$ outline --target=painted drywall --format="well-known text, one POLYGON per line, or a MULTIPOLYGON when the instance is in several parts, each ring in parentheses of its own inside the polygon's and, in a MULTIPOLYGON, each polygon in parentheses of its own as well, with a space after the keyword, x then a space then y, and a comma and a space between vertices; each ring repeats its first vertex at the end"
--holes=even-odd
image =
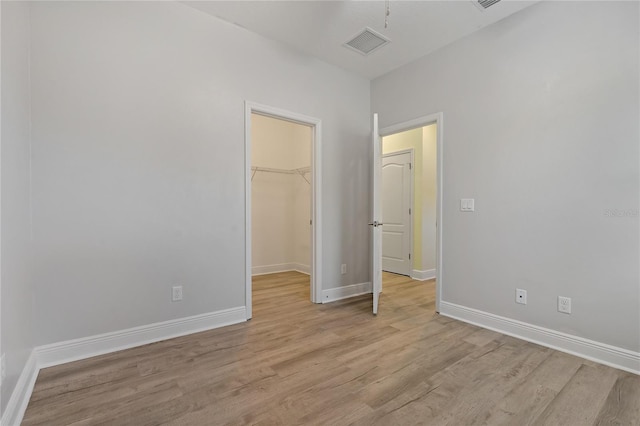
POLYGON ((437 125, 435 123, 422 128, 422 207, 421 211, 422 221, 422 260, 421 269, 427 271, 431 271, 436 269, 436 223, 437 193, 437 125))
POLYGON ((640 351, 639 189, 639 4, 635 2, 541 2, 372 82, 372 108, 380 113, 381 128, 433 113, 443 112, 443 281, 442 300, 634 351, 640 351), (572 315, 557 312, 557 296, 572 297, 572 315), (459 212, 460 198, 475 198, 475 213, 459 212), (515 288, 528 290, 528 305, 515 304, 515 288))
POLYGON ((310 166, 311 156, 312 127, 253 113, 251 117, 252 147, 252 165, 270 168, 290 170, 310 166))
POLYGON ((310 221, 312 216, 311 211, 311 174, 305 174, 306 180, 301 176, 297 175, 290 175, 292 178, 292 189, 293 197, 292 204, 293 210, 292 225, 294 234, 292 247, 293 251, 293 261, 297 266, 298 270, 302 272, 310 273, 311 269, 311 226, 310 221))
POLYGON ((37 345, 245 305, 244 247, 244 101, 248 100, 322 119, 323 289, 368 281, 369 230, 364 219, 368 213, 370 109, 370 82, 177 2, 43 2, 31 4, 31 54, 34 228, 37 289, 37 345), (179 283, 184 286, 184 301, 172 304, 170 287, 179 283), (348 275, 340 276, 340 263, 352 264, 348 275))
MULTIPOLYGON (((311 260, 309 219, 310 215, 311 187, 300 174, 283 174, 260 171, 256 171, 252 178, 252 267, 255 273, 273 272, 279 270, 297 269, 303 272, 309 272, 311 260)), ((310 167, 312 132, 310 127, 252 113, 251 122, 251 140, 252 166, 287 171, 310 167)))
POLYGON ((423 133, 422 128, 418 128, 407 131, 383 137, 382 140, 382 154, 386 154, 407 149, 414 149, 414 155, 413 206, 412 223, 413 242, 412 253, 413 258, 412 265, 414 270, 422 270, 422 215, 423 203, 422 199, 423 189, 423 163, 421 160, 423 156, 422 142, 423 138, 423 133))
POLYGON ((33 325, 33 290, 31 268, 32 252, 31 248, 30 159, 29 44, 29 9, 27 3, 2 1, 1 6, 1 50, 2 54, 1 69, 1 191, 1 264, 0 291, 2 295, 0 329, 1 333, 0 350, 5 355, 6 377, 2 382, 1 399, 1 412, 3 413, 14 390, 19 377, 34 346, 33 325))
POLYGON ((281 265, 280 269, 289 269, 288 264, 293 263, 293 252, 294 230, 292 222, 294 216, 293 205, 293 175, 257 172, 252 182, 252 267, 254 273, 271 272, 267 267, 275 267, 281 265))

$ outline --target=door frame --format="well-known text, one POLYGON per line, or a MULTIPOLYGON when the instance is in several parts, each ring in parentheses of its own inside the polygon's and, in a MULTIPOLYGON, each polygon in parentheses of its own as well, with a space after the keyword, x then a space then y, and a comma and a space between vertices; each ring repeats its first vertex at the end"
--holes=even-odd
MULTIPOLYGON (((414 255, 414 236, 413 231, 414 229, 413 220, 415 212, 414 187, 415 171, 415 156, 413 148, 407 148, 382 154, 382 161, 386 157, 405 154, 410 154, 411 167, 410 172, 409 193, 410 191, 410 205, 411 211, 409 223, 410 250, 409 251, 410 255, 409 264, 410 262, 409 275, 410 277, 413 270, 413 258, 410 256, 414 255)), ((384 152, 384 145, 383 136, 380 136, 382 148, 384 152)), ((382 220, 384 223, 384 216, 382 216, 382 220)))
POLYGON ((322 219, 321 214, 322 210, 321 195, 321 120, 275 107, 264 105, 249 101, 245 101, 245 250, 245 306, 247 319, 252 318, 252 268, 251 201, 251 114, 253 113, 311 127, 312 131, 311 150, 311 174, 312 178, 311 187, 311 245, 310 298, 312 303, 321 303, 322 284, 322 219))
POLYGON ((436 252, 436 293, 435 310, 439 313, 442 299, 443 279, 442 263, 443 263, 442 249, 443 239, 443 216, 442 212, 443 208, 443 137, 444 133, 443 112, 438 112, 388 126, 379 130, 380 140, 385 136, 387 136, 420 127, 424 127, 436 123, 436 148, 437 152, 436 167, 436 252))

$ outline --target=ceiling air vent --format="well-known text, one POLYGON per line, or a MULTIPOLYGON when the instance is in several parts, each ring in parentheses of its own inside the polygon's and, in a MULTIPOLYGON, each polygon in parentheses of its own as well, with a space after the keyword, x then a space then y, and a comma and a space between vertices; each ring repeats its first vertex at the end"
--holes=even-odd
POLYGON ((492 6, 500 1, 501 0, 473 0, 473 3, 477 5, 480 10, 484 10, 492 6))
POLYGON ((390 42, 389 39, 367 27, 350 40, 343 45, 363 55, 367 55, 390 42))

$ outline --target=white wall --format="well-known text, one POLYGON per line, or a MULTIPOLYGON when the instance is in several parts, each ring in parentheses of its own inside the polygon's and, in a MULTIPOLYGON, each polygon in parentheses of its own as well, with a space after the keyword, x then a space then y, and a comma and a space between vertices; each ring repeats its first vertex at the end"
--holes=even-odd
POLYGON ((313 136, 312 127, 253 113, 251 117, 252 138, 251 143, 252 166, 290 170, 310 166, 311 158, 311 141, 313 136))
POLYGON ((1 295, 0 348, 6 359, 6 379, 2 382, 1 397, 1 412, 3 413, 34 345, 33 330, 33 288, 31 276, 30 173, 30 141, 29 62, 29 9, 26 3, 2 1, 1 6, 1 50, 2 54, 1 75, 1 197, 1 266, 0 289, 1 295))
POLYGON ((257 274, 289 269, 289 264, 293 263, 293 252, 294 230, 292 222, 294 216, 293 203, 293 179, 297 176, 291 175, 257 172, 252 182, 252 265, 253 273, 257 274))
MULTIPOLYGON (((252 179, 252 267, 255 274, 275 272, 294 269, 304 272, 309 272, 311 259, 309 217, 310 219, 311 186, 298 174, 285 174, 257 171, 252 179)), ((278 119, 252 114, 251 121, 251 138, 252 166, 274 169, 289 170, 310 167, 312 132, 310 127, 278 119)))
POLYGON ((422 228, 421 226, 423 244, 421 253, 422 259, 421 269, 427 271, 436 270, 436 223, 437 193, 437 123, 422 127, 422 187, 423 191, 421 199, 422 203, 421 214, 422 212, 422 228))
POLYGON ((34 224, 37 288, 37 345, 244 305, 244 100, 248 100, 322 119, 324 253, 323 288, 368 281, 368 230, 364 218, 368 211, 368 153, 370 126, 369 82, 351 74, 176 2, 45 2, 32 4, 32 80, 34 224), (184 301, 170 303, 170 287, 178 282, 184 286, 184 301), (340 275, 340 263, 356 264, 345 277, 340 275))
POLYGON ((639 15, 638 2, 542 2, 372 82, 372 108, 380 114, 381 128, 438 111, 444 112, 443 300, 449 302, 635 351, 640 351, 639 216, 632 213, 639 208, 639 15), (557 313, 557 295, 573 298, 573 314, 557 313), (476 213, 460 213, 459 198, 476 198, 476 213), (516 286, 528 290, 528 306, 514 304, 516 286), (627 217, 608 217, 607 209, 632 210, 627 217))
MULTIPOLYGON (((293 216, 292 221, 294 235, 293 242, 293 261, 296 265, 300 265, 299 271, 310 273, 311 269, 311 229, 310 221, 312 216, 311 211, 311 185, 300 176, 292 176, 293 178, 293 216)), ((306 174, 306 179, 310 182, 312 182, 310 174, 306 174)))

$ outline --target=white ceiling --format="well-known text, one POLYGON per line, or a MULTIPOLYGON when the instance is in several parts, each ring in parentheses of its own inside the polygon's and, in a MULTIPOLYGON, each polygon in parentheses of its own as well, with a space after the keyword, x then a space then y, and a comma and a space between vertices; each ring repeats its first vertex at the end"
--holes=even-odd
POLYGON ((535 3, 535 1, 515 1, 503 0, 485 10, 480 10, 472 0, 444 1, 410 1, 390 0, 389 28, 384 29, 385 1, 311 1, 185 1, 188 5, 271 39, 277 40, 315 57, 370 79, 375 78, 438 49, 464 36, 504 18, 535 3), (365 56, 346 48, 342 45, 365 28, 369 27, 390 39, 391 43, 365 56))

